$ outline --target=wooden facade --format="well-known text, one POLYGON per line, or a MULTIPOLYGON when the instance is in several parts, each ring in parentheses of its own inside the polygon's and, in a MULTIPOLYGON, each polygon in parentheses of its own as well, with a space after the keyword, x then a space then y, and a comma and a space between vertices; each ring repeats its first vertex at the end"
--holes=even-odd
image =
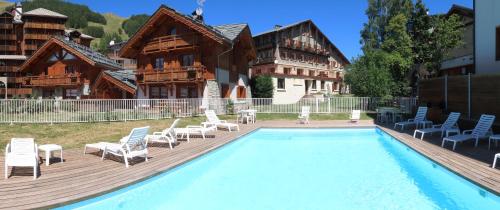
POLYGON ((24 77, 24 81, 23 86, 33 88, 33 94, 39 96, 46 98, 67 98, 71 99, 80 98, 95 98, 94 91, 92 91, 95 82, 101 73, 105 70, 120 70, 120 66, 104 56, 72 41, 54 37, 49 40, 26 61, 19 69, 28 76, 24 77))
POLYGON ((216 26, 209 26, 194 17, 184 15, 166 6, 161 6, 146 23, 120 50, 120 57, 137 60, 137 70, 138 98, 195 98, 224 96, 221 91, 225 85, 229 86, 232 93, 227 95, 236 98, 238 88, 248 89, 248 63, 255 58, 255 51, 250 30, 246 24, 240 24, 216 26))
MULTIPOLYGON (((65 36, 69 39, 86 46, 90 46, 90 41, 94 38, 80 33, 68 33, 64 30, 67 17, 61 14, 41 8, 26 12, 23 12, 21 3, 17 3, 11 11, 0 14, 0 77, 9 77, 8 92, 8 97, 29 97, 33 96, 33 92, 28 90, 32 86, 26 86, 25 81, 26 79, 42 86, 43 82, 51 81, 46 79, 38 80, 28 75, 24 71, 20 71, 20 66, 42 46, 50 39, 55 36, 65 36)), ((70 78, 51 78, 54 83, 64 83, 64 85, 75 83, 75 77, 70 78)))

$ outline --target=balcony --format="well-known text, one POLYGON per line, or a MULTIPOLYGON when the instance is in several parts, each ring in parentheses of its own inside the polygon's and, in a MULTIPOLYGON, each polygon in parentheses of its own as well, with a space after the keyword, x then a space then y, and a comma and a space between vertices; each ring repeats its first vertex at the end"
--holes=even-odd
POLYGON ((47 40, 49 39, 53 36, 55 35, 51 34, 25 34, 25 39, 38 40, 47 40))
POLYGON ((14 45, 0 45, 0 51, 16 51, 17 49, 18 48, 14 45))
POLYGON ((195 82, 204 82, 204 74, 206 71, 206 67, 203 66, 199 67, 190 66, 188 67, 175 68, 169 69, 157 70, 151 71, 153 70, 138 70, 136 74, 137 82, 141 84, 168 83, 172 83, 195 82))
POLYGON ((61 86, 79 86, 84 84, 84 79, 78 72, 74 74, 52 75, 30 76, 26 77, 26 86, 39 87, 61 86))
POLYGON ((13 25, 12 22, 7 22, 9 23, 0 23, 0 29, 13 29, 13 25))
POLYGON ((16 35, 14 34, 0 34, 0 39, 3 40, 16 40, 16 35))
POLYGON ((34 44, 26 44, 25 46, 25 50, 37 50, 38 48, 38 46, 34 44))
POLYGON ((63 30, 65 29, 65 25, 64 24, 50 23, 40 23, 32 22, 28 22, 24 24, 24 27, 27 28, 45 29, 63 30))
POLYGON ((17 72, 19 70, 19 66, 0 66, 0 72, 17 72))
POLYGON ((195 47, 199 44, 198 40, 198 36, 195 34, 187 34, 185 35, 174 35, 166 36, 155 38, 145 44, 145 46, 143 49, 143 53, 145 54, 161 52, 166 52, 175 50, 186 49, 190 49, 195 47))
MULTIPOLYGON (((32 89, 30 88, 8 88, 7 91, 7 95, 31 95, 32 93, 32 89)), ((3 96, 5 93, 5 88, 0 88, 0 96, 3 96)))

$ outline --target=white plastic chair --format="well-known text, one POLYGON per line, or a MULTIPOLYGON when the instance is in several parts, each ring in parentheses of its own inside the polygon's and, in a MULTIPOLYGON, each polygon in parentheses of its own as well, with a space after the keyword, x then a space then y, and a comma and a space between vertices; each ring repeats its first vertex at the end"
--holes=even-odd
POLYGON ((311 106, 302 106, 301 108, 301 112, 298 117, 300 123, 304 123, 307 124, 309 123, 310 107, 311 106))
POLYGON ((448 141, 453 142, 453 150, 455 150, 457 142, 461 142, 469 140, 475 140, 475 147, 479 146, 478 145, 479 139, 488 137, 492 133, 491 128, 492 125, 495 119, 495 115, 487 115, 483 114, 473 130, 466 130, 461 134, 447 137, 443 138, 442 145, 440 146, 444 147, 444 144, 448 141))
POLYGON ((222 127, 227 128, 231 133, 232 129, 230 128, 236 128, 237 131, 239 131, 239 125, 234 123, 229 123, 225 120, 220 120, 217 116, 214 110, 205 110, 205 114, 207 118, 207 121, 201 124, 205 127, 209 127, 211 125, 218 127, 222 127))
POLYGON ((350 118, 351 122, 358 122, 360 120, 361 116, 361 111, 359 110, 352 110, 350 118))
POLYGON ((428 108, 426 107, 419 107, 415 117, 415 118, 407 120, 409 121, 398 122, 394 124, 394 129, 396 129, 398 125, 399 126, 401 127, 401 130, 404 130, 405 126, 414 125, 418 126, 419 123, 425 121, 428 108))
POLYGON ((105 158, 106 154, 110 153, 117 156, 122 156, 124 160, 126 168, 130 167, 129 166, 128 159, 131 159, 135 157, 144 157, 146 162, 148 161, 148 156, 147 143, 145 138, 149 130, 149 126, 146 127, 134 128, 123 143, 118 144, 114 143, 107 143, 107 144, 104 150, 102 158, 105 158))
POLYGON ((458 128, 458 124, 457 123, 459 119, 460 115, 461 114, 457 112, 454 112, 450 113, 447 119, 443 124, 437 125, 433 125, 431 128, 417 129, 414 131, 413 138, 416 138, 417 133, 421 133, 420 139, 423 140, 425 134, 430 133, 441 132, 441 138, 443 137, 445 132, 450 129, 454 128, 458 128))
POLYGON ((172 143, 173 144, 177 143, 177 137, 174 131, 177 126, 178 122, 179 124, 180 119, 176 119, 169 128, 166 129, 160 132, 155 132, 151 135, 147 135, 146 137, 147 143, 151 142, 156 143, 168 143, 171 150, 172 149, 173 149, 172 143))
POLYGON ((35 143, 33 138, 12 138, 10 143, 6 145, 5 154, 5 179, 9 178, 8 177, 8 166, 15 167, 33 167, 33 179, 37 179, 37 170, 39 166, 39 162, 38 149, 37 144, 35 143))

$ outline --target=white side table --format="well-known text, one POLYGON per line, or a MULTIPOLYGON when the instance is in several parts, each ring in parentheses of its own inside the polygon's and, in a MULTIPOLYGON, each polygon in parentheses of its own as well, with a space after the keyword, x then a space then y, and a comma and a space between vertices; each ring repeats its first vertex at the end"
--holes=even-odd
POLYGON ((63 161, 63 151, 62 146, 54 144, 44 144, 46 145, 41 145, 37 148, 40 150, 44 151, 45 153, 45 162, 47 167, 49 165, 52 152, 56 151, 60 151, 60 159, 62 163, 63 161))
POLYGON ((491 143, 493 141, 495 141, 495 146, 498 146, 498 141, 500 141, 500 135, 493 135, 489 137, 489 140, 488 149, 490 149, 491 143))

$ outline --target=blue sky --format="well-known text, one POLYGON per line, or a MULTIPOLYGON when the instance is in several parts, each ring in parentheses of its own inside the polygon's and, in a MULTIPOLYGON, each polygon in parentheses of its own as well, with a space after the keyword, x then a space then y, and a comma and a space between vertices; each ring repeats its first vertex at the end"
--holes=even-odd
MULTIPOLYGON (((339 49, 350 59, 360 54, 359 34, 363 24, 367 19, 364 13, 367 6, 367 0, 251 0, 206 0, 204 5, 205 17, 206 23, 214 25, 232 23, 249 23, 253 34, 257 34, 272 28, 275 24, 284 25, 307 19, 312 19, 339 49)), ((165 4, 178 10, 184 13, 191 13, 197 6, 197 0, 69 0, 72 2, 86 4, 92 9, 99 12, 111 12, 124 17, 142 13, 151 14, 157 9, 160 4, 165 4)), ((473 0, 423 0, 430 9, 431 14, 447 12, 453 3, 466 6, 472 8, 473 0)))

